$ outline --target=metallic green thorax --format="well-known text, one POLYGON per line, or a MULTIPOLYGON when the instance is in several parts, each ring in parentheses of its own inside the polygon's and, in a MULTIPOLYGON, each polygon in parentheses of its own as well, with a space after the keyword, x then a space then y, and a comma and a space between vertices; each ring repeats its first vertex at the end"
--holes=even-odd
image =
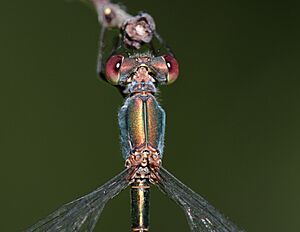
POLYGON ((127 159, 129 155, 137 151, 141 151, 144 149, 156 150, 162 157, 164 141, 165 121, 165 114, 163 109, 159 105, 157 101, 153 95, 149 93, 146 94, 136 94, 126 99, 124 106, 121 109, 119 113, 119 124, 121 132, 121 141, 122 151, 124 159, 127 159))

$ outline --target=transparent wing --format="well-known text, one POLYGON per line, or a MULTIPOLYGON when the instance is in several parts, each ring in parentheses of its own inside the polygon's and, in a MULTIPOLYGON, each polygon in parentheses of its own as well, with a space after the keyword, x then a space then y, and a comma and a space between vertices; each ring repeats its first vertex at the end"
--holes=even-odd
POLYGON ((130 169, 127 169, 122 172, 106 183, 92 192, 76 200, 62 206, 54 212, 47 217, 23 232, 91 232, 94 228, 103 209, 106 203, 129 185, 127 178, 131 171, 130 169))
POLYGON ((161 167, 159 171, 160 179, 158 184, 159 189, 172 199, 180 206, 181 206, 185 213, 191 230, 193 232, 235 232, 242 231, 219 212, 212 206, 203 198, 185 185, 177 179, 165 169, 161 167))

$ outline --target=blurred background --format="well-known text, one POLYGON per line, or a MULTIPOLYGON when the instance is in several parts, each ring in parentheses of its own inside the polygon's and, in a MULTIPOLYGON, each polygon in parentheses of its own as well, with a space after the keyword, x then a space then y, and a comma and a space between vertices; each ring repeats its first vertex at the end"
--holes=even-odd
MULTIPOLYGON (((141 10, 148 12, 154 17, 158 31, 173 49, 181 66, 181 75, 176 83, 162 89, 159 99, 167 113, 166 147, 163 163, 173 174, 205 198, 240 226, 248 231, 298 231, 300 226, 299 214, 300 200, 300 140, 300 87, 300 57, 299 4, 294 1, 222 1, 218 0, 184 1, 133 1, 125 0, 121 2, 128 7, 130 13, 135 14, 141 10)), ((0 131, 0 179, 1 183, 0 200, 0 231, 15 232, 25 229, 63 204, 91 191, 121 171, 124 163, 120 153, 117 120, 117 112, 124 101, 117 90, 106 83, 98 80, 95 73, 99 30, 96 13, 90 8, 80 2, 59 0, 44 1, 36 0, 22 1, 1 1, 0 14, 0 60, 1 66, 0 89, 1 98, 0 131)), ((189 231, 185 217, 181 209, 154 187, 151 204, 151 231, 189 231)), ((107 204, 95 231, 129 231, 130 226, 129 189, 107 204)))

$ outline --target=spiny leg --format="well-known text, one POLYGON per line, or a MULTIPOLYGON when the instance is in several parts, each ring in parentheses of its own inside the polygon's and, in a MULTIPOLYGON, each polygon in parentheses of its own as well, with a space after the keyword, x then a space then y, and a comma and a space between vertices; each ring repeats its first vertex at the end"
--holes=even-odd
POLYGON ((104 38, 106 30, 106 28, 104 27, 102 27, 100 32, 99 45, 99 49, 97 61, 97 73, 99 77, 100 78, 106 81, 105 76, 105 74, 103 72, 104 67, 103 60, 103 55, 105 46, 104 43, 104 38))

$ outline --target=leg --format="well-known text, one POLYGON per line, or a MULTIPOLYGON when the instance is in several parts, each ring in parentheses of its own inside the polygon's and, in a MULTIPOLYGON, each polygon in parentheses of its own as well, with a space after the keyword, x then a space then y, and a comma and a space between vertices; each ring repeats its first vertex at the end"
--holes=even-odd
POLYGON ((97 73, 100 78, 104 80, 105 80, 105 74, 103 72, 104 68, 103 59, 104 47, 105 49, 104 42, 104 38, 106 30, 106 28, 102 26, 100 33, 99 45, 99 49, 97 61, 97 73))
MULTIPOLYGON (((106 28, 104 27, 102 27, 100 33, 99 45, 99 49, 97 63, 97 73, 100 79, 106 81, 104 70, 105 68, 105 61, 103 60, 104 56, 105 44, 104 39, 106 32, 106 28)), ((116 39, 117 40, 113 43, 114 45, 110 54, 108 55, 110 56, 115 53, 116 49, 120 46, 121 46, 121 39, 119 35, 116 39)))

